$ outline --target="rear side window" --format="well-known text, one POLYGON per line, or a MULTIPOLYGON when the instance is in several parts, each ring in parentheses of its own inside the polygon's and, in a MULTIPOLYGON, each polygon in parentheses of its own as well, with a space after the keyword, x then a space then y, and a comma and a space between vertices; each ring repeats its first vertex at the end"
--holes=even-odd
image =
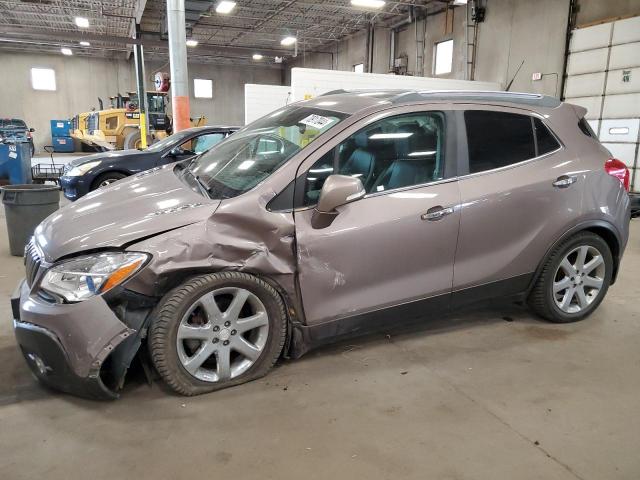
POLYGON ((535 144, 530 116, 503 112, 489 111, 474 111, 465 111, 465 121, 467 133, 469 156, 469 168, 470 174, 503 167, 535 157, 535 144))
POLYGON ((557 150, 560 146, 560 145, 554 136, 544 124, 539 119, 535 118, 534 121, 534 126, 536 138, 537 156, 546 154, 553 151, 557 150))

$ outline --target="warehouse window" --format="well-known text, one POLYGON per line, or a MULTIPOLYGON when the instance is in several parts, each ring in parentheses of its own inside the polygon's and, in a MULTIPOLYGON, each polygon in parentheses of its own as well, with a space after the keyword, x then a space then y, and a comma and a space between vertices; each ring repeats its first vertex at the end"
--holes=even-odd
POLYGON ((353 67, 353 71, 356 73, 364 73, 364 64, 362 63, 358 63, 360 64, 355 64, 353 67))
POLYGON ((56 83, 55 72, 53 69, 45 68, 31 68, 31 78, 32 88, 36 90, 52 91, 56 91, 56 83))
POLYGON ((194 79, 194 98, 212 98, 213 92, 212 80, 208 79, 194 79))
POLYGON ((434 71, 435 75, 449 74, 452 70, 453 56, 453 39, 441 42, 435 44, 435 58, 434 71))

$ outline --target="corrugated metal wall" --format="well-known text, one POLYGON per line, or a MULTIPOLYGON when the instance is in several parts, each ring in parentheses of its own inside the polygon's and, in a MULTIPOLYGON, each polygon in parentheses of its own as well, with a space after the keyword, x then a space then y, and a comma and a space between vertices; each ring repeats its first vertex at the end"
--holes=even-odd
POLYGON ((640 193, 640 21, 640 17, 630 18, 573 30, 567 67, 567 78, 564 95, 567 102, 580 105, 588 109, 587 118, 603 144, 610 150, 613 156, 625 162, 632 171, 632 190, 640 193))

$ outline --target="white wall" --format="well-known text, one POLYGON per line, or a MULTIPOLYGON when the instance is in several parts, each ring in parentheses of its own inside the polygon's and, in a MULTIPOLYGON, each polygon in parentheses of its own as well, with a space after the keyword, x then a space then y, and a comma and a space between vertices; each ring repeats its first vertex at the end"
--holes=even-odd
MULTIPOLYGON (((0 62, 4 85, 0 89, 0 116, 22 118, 35 129, 34 138, 37 150, 41 150, 43 146, 51 144, 49 120, 54 119, 67 119, 78 113, 99 107, 97 98, 101 97, 107 106, 111 95, 137 90, 133 61, 73 56, 28 54, 0 51, 0 62), (53 92, 32 90, 29 70, 33 67, 53 68, 56 73, 57 91, 53 92)), ((244 125, 244 83, 281 84, 281 69, 268 67, 196 64, 189 64, 192 117, 205 115, 209 124, 244 125), (193 78, 213 79, 213 99, 197 99, 193 97, 193 78)), ((153 89, 152 77, 155 71, 164 65, 158 63, 146 62, 147 89, 153 89)), ((162 69, 168 71, 168 65, 162 69)))
MULTIPOLYGON (((192 119, 201 115, 206 116, 208 125, 243 125, 245 120, 244 87, 246 83, 280 85, 281 79, 281 69, 271 67, 219 65, 207 64, 193 64, 188 65, 189 75, 190 109, 192 119), (196 98, 193 95, 193 78, 208 79, 213 80, 213 99, 196 98)), ((162 65, 155 63, 147 63, 146 68, 147 75, 151 76, 162 65)), ((162 71, 168 71, 167 65, 162 71)))
POLYGON ((92 59, 85 57, 65 57, 61 55, 40 55, 0 52, 0 64, 2 68, 3 84, 0 90, 0 116, 21 118, 25 120, 29 126, 35 128, 34 139, 36 148, 40 149, 45 145, 51 144, 49 120, 54 119, 67 119, 77 112, 88 111, 92 107, 98 108, 98 96, 108 104, 108 97, 118 92, 124 93, 135 88, 135 78, 133 70, 129 62, 122 60, 92 59), (57 91, 36 91, 31 88, 30 71, 32 67, 53 68, 56 73, 57 91))

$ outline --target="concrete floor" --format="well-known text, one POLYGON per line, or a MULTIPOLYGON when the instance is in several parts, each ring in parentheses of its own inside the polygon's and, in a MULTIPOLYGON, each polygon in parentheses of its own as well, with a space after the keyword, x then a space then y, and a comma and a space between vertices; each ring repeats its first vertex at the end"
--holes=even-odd
POLYGON ((17 349, 11 330, 9 295, 23 271, 20 258, 9 257, 3 218, 0 222, 0 479, 137 478, 169 479, 184 478, 295 479, 345 478, 388 479, 639 479, 640 470, 640 221, 632 222, 632 234, 619 279, 595 314, 579 324, 553 325, 540 321, 521 308, 508 306, 426 321, 421 327, 361 338, 316 351, 297 361, 281 362, 269 376, 253 383, 196 398, 182 398, 169 393, 159 384, 148 387, 139 377, 131 380, 119 402, 92 402, 45 390, 32 379, 17 349))

